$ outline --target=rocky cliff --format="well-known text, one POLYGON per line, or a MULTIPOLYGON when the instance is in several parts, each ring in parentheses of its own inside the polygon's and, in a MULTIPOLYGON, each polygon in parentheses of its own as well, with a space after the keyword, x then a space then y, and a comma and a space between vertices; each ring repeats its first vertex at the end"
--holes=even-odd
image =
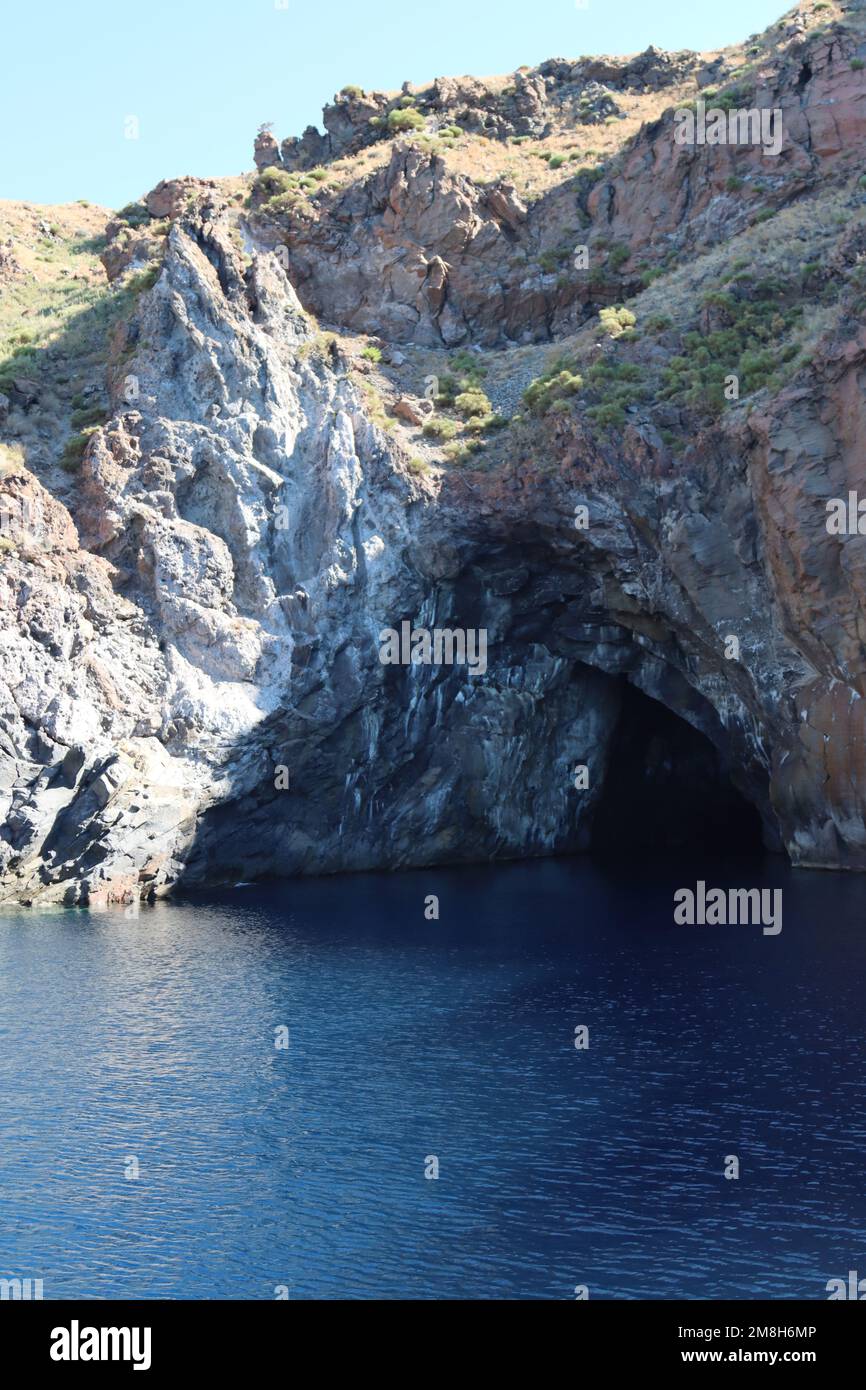
POLYGON ((173 180, 122 211, 0 207, 0 902, 128 903, 185 884, 573 851, 616 842, 617 824, 693 822, 708 844, 751 815, 764 843, 800 864, 866 870, 863 535, 828 528, 828 503, 863 490, 866 216, 861 154, 866 116, 866 22, 859 6, 806 6, 739 48, 708 55, 647 53, 633 59, 558 59, 503 79, 447 79, 392 95, 346 89, 326 111, 325 129, 281 144, 265 129, 256 140, 257 174, 238 180, 173 180), (677 123, 700 106, 779 113, 785 138, 772 156, 759 141, 678 144, 677 123), (381 661, 382 632, 412 630, 485 633, 484 665, 381 661))

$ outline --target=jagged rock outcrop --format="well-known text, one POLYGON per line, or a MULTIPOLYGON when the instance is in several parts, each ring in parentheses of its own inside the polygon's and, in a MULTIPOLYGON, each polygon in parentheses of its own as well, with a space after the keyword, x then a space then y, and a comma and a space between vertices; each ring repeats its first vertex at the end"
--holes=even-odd
MULTIPOLYGON (((788 47, 780 61, 741 88, 732 109, 777 111, 781 138, 778 153, 767 154, 762 143, 731 142, 685 146, 675 142, 673 110, 640 131, 622 158, 621 170, 595 184, 587 205, 597 231, 627 243, 634 257, 657 245, 688 254, 734 236, 762 209, 784 207, 840 166, 854 166, 866 135, 866 89, 860 69, 850 65, 866 58, 866 45, 857 36, 809 34, 788 47)), ((713 97, 704 104, 712 109, 713 97)))
MULTIPOLYGON (((264 198, 258 205, 258 231, 264 241, 286 242, 292 275, 305 308, 330 322, 402 343, 455 346, 471 341, 487 346, 553 340, 575 330, 596 308, 638 289, 637 265, 651 268, 675 255, 695 255, 798 199, 821 182, 856 167, 866 128, 866 85, 856 64, 866 55, 866 43, 853 33, 797 33, 793 41, 726 97, 722 109, 778 112, 779 152, 769 153, 761 141, 686 145, 676 142, 674 107, 641 128, 611 165, 551 191, 528 208, 506 181, 480 186, 468 177, 450 172, 438 154, 397 141, 387 167, 309 206, 300 203, 275 215, 264 198), (573 273, 573 248, 587 245, 594 276, 573 273), (611 243, 629 252, 613 271, 604 262, 611 243)), ((563 59, 517 75, 514 101, 530 102, 551 84, 561 104, 572 80, 581 93, 598 74, 624 88, 659 90, 695 67, 686 56, 649 52, 627 63, 584 60, 573 68, 563 59)), ((466 78, 435 83, 433 99, 450 110, 478 94, 466 78)), ((343 97, 339 110, 353 110, 357 97, 343 97)), ((547 119, 532 117, 533 133, 540 133, 547 119)))
MULTIPOLYGON (((411 483, 371 423, 340 365, 305 355, 312 331, 275 257, 260 256, 248 273, 217 226, 174 227, 160 278, 143 298, 123 352, 125 371, 137 379, 136 409, 118 399, 114 416, 87 447, 77 510, 83 549, 67 511, 45 496, 50 518, 25 539, 13 533, 4 573, 0 724, 4 739, 3 897, 103 904, 160 891, 180 877, 231 878, 249 853, 252 872, 295 872, 549 850, 585 841, 559 760, 584 760, 615 722, 615 705, 596 698, 600 678, 538 649, 527 663, 523 648, 503 653, 487 680, 467 685, 465 671, 392 673, 379 662, 379 629, 412 615, 461 616, 431 584, 459 571, 459 541, 443 531, 431 496, 411 483), (289 789, 274 789, 278 768, 288 768, 289 789), (205 817, 214 803, 237 809, 205 817)), ((9 500, 43 491, 23 472, 2 483, 9 500)))
POLYGON ((544 341, 580 321, 591 293, 584 276, 559 276, 528 260, 529 251, 538 255, 551 239, 547 205, 527 209, 513 185, 504 180, 480 187, 469 178, 450 172, 441 157, 411 143, 397 142, 386 167, 312 207, 301 204, 272 221, 266 206, 253 222, 260 239, 288 247, 289 273, 305 306, 318 317, 357 332, 377 335, 394 342, 453 347, 472 341, 489 347, 506 342, 544 341))
POLYGON ((622 113, 614 93, 658 91, 677 83, 696 71, 700 59, 691 52, 669 54, 650 46, 644 53, 628 59, 551 59, 534 68, 518 68, 506 85, 472 77, 441 77, 424 89, 406 83, 400 95, 364 91, 356 87, 346 87, 323 110, 324 136, 310 125, 302 137, 288 137, 279 146, 268 128, 259 132, 255 144, 255 167, 262 169, 281 164, 288 169, 308 169, 324 161, 354 154, 383 138, 387 131, 387 116, 406 104, 406 98, 428 123, 431 132, 452 125, 502 141, 512 137, 545 135, 554 120, 593 124, 622 113))
MULTIPOLYGON (((186 884, 583 850, 590 844, 639 692, 675 717, 680 736, 660 724, 639 779, 680 793, 728 811, 731 784, 759 815, 765 843, 798 863, 866 871, 865 564, 860 534, 829 534, 826 502, 864 486, 866 339, 862 326, 864 233, 848 154, 858 152, 865 90, 850 32, 795 32, 754 89, 785 112, 787 143, 771 176, 760 150, 674 146, 671 113, 643 128, 600 180, 580 176, 529 205, 505 177, 480 184, 417 144, 398 142, 385 166, 273 217, 254 199, 244 212, 217 181, 168 180, 112 222, 103 259, 122 306, 112 330, 108 409, 82 438, 81 465, 58 490, 34 421, 45 382, 5 376, 0 425, 17 415, 21 452, 0 451, 0 901, 126 904, 186 884), (576 214, 589 248, 618 239, 607 285, 628 286, 628 262, 661 241, 683 261, 667 282, 679 322, 621 340, 570 342, 595 371, 586 405, 569 370, 546 410, 530 401, 497 450, 434 467, 408 450, 440 405, 423 395, 430 351, 546 341, 578 328, 613 289, 527 265, 553 247, 576 214), (775 280, 736 282, 736 262, 694 272, 711 293, 685 297, 694 258, 748 228, 758 167, 771 208, 833 187, 826 256, 790 275, 780 256, 768 258, 775 280), (750 400, 707 420, 683 344, 699 358, 702 338, 740 355, 739 329, 761 310, 779 336, 798 321, 794 300, 813 294, 816 324, 785 379, 764 366, 750 400), (382 663, 381 632, 411 626, 486 633, 484 665, 382 663), (358 371, 357 347, 319 329, 311 314, 380 342, 358 371), (399 375, 385 416, 372 362, 399 375)), ((524 122, 539 130, 590 91, 655 91, 709 67, 696 56, 649 52, 631 60, 557 60, 517 74, 507 93, 471 79, 439 80, 417 105, 504 135, 524 122)), ((393 99, 346 90, 326 126, 287 151, 262 131, 256 161, 263 169, 362 144, 393 99)), ((89 420, 98 391, 88 386, 77 409, 89 420)))

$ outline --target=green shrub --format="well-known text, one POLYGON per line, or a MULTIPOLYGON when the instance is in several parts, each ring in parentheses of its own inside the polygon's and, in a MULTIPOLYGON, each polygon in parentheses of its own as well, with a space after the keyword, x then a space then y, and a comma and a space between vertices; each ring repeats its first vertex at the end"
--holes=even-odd
POLYGON ((631 254, 629 246, 621 244, 616 244, 611 249, 607 260, 612 271, 617 272, 630 258, 631 254))
POLYGON ((492 411, 492 405, 485 393, 478 388, 473 388, 456 396, 454 403, 454 408, 464 419, 481 416, 485 417, 490 415, 492 411))
POLYGON ((67 442, 61 455, 60 462, 62 468, 68 472, 76 471, 81 464, 88 442, 96 427, 90 427, 71 437, 67 442))
POLYGON ((357 99, 363 96, 363 89, 355 84, 348 84, 341 89, 341 95, 351 99, 357 99))
POLYGON ((487 368, 479 360, 478 355, 465 350, 460 350, 453 354, 450 361, 453 368, 463 375, 476 381, 487 375, 487 368))
POLYGON ((269 199, 265 206, 268 214, 274 216, 289 214, 306 200, 300 188, 296 188, 290 191, 269 199))
POLYGON ((361 358, 375 364, 381 362, 382 357, 382 353, 380 349, 374 345, 370 345, 363 349, 360 355, 361 358))
POLYGON ((569 245, 559 247, 542 252, 538 257, 538 264, 545 274, 553 274, 571 259, 573 252, 573 247, 569 245))
POLYGON ((434 416, 425 422, 422 432, 425 436, 441 439, 453 439, 458 432, 458 426, 456 422, 443 417, 434 416))
POLYGON ((454 442, 447 445, 444 450, 445 455, 453 462, 463 462, 485 446, 480 439, 473 439, 465 442, 454 442))
POLYGON ((277 167, 270 167, 261 171, 255 181, 254 188, 268 199, 295 189, 297 185, 297 179, 284 169, 277 167))
POLYGON ((851 62, 850 66, 852 70, 857 71, 864 69, 864 61, 858 58, 853 58, 851 62))
POLYGON ((387 125, 389 133, 396 134, 422 129, 425 125, 425 118, 418 110, 410 109, 395 109, 390 112, 387 119, 387 125))
POLYGON ((543 416, 555 403, 563 401, 577 393, 583 387, 583 378, 573 371, 567 360, 563 358, 558 360, 549 370, 533 381, 523 394, 523 402, 532 415, 543 416))
POLYGON ((161 268, 159 264, 152 264, 145 269, 130 276, 124 284, 124 290, 133 295, 137 295, 153 287, 158 279, 161 268))
POLYGON ((643 381, 643 371, 637 364, 606 359, 594 362, 587 375, 588 385, 599 399, 586 409, 587 417, 601 428, 623 427, 626 420, 626 408, 646 399, 647 389, 643 381))
POLYGON ((145 205, 142 203, 135 202, 127 205, 119 211, 118 217, 125 221, 130 227, 137 227, 145 224, 150 221, 150 215, 145 205))
POLYGON ((727 375, 737 375, 741 398, 767 386, 772 387, 780 381, 782 368, 794 363, 798 350, 793 343, 780 348, 779 343, 796 325, 802 314, 800 277, 789 285, 767 279, 748 289, 748 293, 760 292, 761 298, 738 298, 736 293, 707 295, 704 301, 719 310, 724 325, 709 333, 687 332, 682 337, 683 354, 670 358, 662 376, 661 397, 688 407, 700 414, 718 415, 728 403, 723 392, 727 375))
POLYGON ((460 138, 464 133, 463 128, 456 124, 452 124, 440 129, 438 133, 442 138, 456 139, 460 138))
POLYGON ((641 272, 640 281, 643 288, 647 288, 656 280, 663 277, 666 271, 659 267, 651 267, 641 272))
POLYGON ((586 411, 586 416, 601 428, 623 428, 626 423, 626 416, 623 407, 615 403, 605 403, 590 407, 586 411))
POLYGON ((641 368, 635 363, 614 361, 602 359, 591 366, 588 372, 588 380, 594 385, 604 382, 625 383, 635 383, 641 380, 642 375, 641 368))
POLYGON ((751 105, 751 94, 743 88, 732 88, 715 96, 712 104, 714 109, 720 109, 726 112, 751 105))
POLYGON ((632 312, 623 307, 608 306, 600 310, 599 317, 602 329, 612 338, 619 338, 626 330, 633 329, 636 323, 636 317, 632 312))
POLYGON ((74 410, 71 419, 73 430, 80 431, 87 427, 100 425, 105 422, 106 412, 102 405, 93 405, 74 410))
POLYGON ((553 155, 549 161, 549 169, 559 169, 566 161, 566 157, 563 155, 553 155))

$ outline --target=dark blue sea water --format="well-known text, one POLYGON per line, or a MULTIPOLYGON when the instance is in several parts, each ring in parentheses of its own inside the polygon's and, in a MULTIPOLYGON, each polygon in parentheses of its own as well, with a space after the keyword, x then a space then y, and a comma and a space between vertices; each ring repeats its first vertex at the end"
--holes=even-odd
POLYGON ((45 1298, 168 1297, 270 1299, 285 1285, 293 1298, 571 1298, 586 1283, 591 1298, 826 1298, 826 1280, 866 1269, 866 1149, 864 1039, 866 988, 866 879, 786 870, 780 860, 714 869, 706 864, 605 867, 566 860, 489 868, 294 882, 142 910, 141 916, 25 913, 0 920, 0 1276, 43 1278, 45 1298), (757 927, 680 927, 673 924, 673 891, 703 877, 714 886, 782 885, 784 930, 770 938, 757 927), (425 921, 424 898, 440 895, 440 921, 425 921), (740 1180, 722 1177, 728 1154, 740 1159, 740 1180), (589 1027, 589 1049, 573 1047, 577 1025, 589 1027), (287 1051, 273 1045, 280 1026, 290 1029, 287 1051), (434 1155, 440 1177, 424 1177, 434 1155), (140 1176, 124 1176, 134 1155, 140 1176))

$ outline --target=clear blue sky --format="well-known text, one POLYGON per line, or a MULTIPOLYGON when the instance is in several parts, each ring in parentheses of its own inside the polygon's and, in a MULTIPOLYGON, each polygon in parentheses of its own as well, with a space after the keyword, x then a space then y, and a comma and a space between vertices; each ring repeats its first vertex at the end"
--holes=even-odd
POLYGON ((729 0, 715 7, 692 0, 590 0, 584 9, 571 0, 330 0, 11 0, 4 13, 0 125, 0 196, 49 204, 84 198, 116 208, 141 195, 163 177, 232 175, 251 168, 253 135, 261 121, 273 120, 278 138, 300 133, 308 123, 320 124, 322 106, 345 83, 389 89, 447 74, 498 74, 554 56, 638 52, 652 42, 660 47, 707 49, 734 42, 764 28, 787 8, 786 0, 729 0), (138 117, 139 139, 124 138, 126 117, 138 117))

